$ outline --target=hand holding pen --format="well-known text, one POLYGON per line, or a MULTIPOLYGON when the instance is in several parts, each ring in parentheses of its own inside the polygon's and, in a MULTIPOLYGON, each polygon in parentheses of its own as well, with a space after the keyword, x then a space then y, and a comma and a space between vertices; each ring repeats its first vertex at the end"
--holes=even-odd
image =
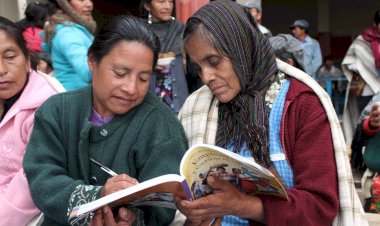
POLYGON ((119 175, 109 168, 100 163, 92 158, 90 158, 90 161, 96 165, 102 170, 108 174, 112 177, 107 180, 104 186, 102 193, 102 197, 104 196, 115 192, 132 186, 138 184, 138 181, 134 178, 133 178, 126 174, 121 174, 119 175))

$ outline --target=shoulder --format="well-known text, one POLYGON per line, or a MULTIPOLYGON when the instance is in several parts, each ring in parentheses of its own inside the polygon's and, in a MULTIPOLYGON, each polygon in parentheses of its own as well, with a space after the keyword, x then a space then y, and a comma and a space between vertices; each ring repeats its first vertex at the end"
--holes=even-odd
POLYGON ((148 92, 144 100, 141 104, 139 112, 141 112, 145 113, 148 121, 150 117, 154 115, 155 116, 151 118, 163 118, 169 121, 171 121, 176 118, 174 114, 171 109, 150 92, 148 92))
POLYGON ((27 84, 18 102, 17 102, 20 107, 24 109, 33 109, 37 108, 47 99, 51 96, 57 94, 59 91, 54 88, 43 76, 38 73, 32 70, 29 74, 29 79, 27 84))
POLYGON ((315 39, 310 37, 311 36, 308 36, 310 40, 311 43, 316 46, 319 46, 319 44, 318 40, 315 39))
POLYGON ((200 99, 206 100, 212 98, 213 96, 213 95, 209 88, 205 85, 204 85, 198 89, 191 94, 189 96, 186 101, 187 104, 193 103, 200 99))
POLYGON ((183 129, 181 124, 177 118, 174 112, 166 105, 156 97, 152 94, 148 92, 144 100, 136 110, 132 120, 138 123, 134 123, 136 126, 136 130, 145 131, 149 134, 154 133, 158 133, 165 137, 177 138, 183 134, 183 129), (139 130, 137 127, 140 127, 139 130))
POLYGON ((298 111, 307 112, 309 113, 303 114, 309 116, 306 118, 314 118, 319 117, 322 112, 325 112, 324 108, 318 96, 311 87, 305 84, 301 81, 294 78, 290 78, 290 86, 286 97, 286 101, 290 104, 288 105, 295 107, 294 109, 298 109, 298 111))
POLYGON ((93 37, 91 33, 84 27, 81 25, 74 23, 70 22, 66 22, 62 24, 58 24, 56 27, 56 33, 54 36, 52 41, 55 42, 61 43, 63 41, 67 42, 72 41, 82 40, 86 37, 93 37))
POLYGON ((71 109, 76 109, 80 111, 83 107, 89 105, 87 104, 91 104, 91 99, 89 98, 91 90, 90 86, 84 88, 72 91, 65 92, 59 93, 53 96, 52 96, 44 102, 38 110, 39 115, 41 112, 48 111, 53 111, 62 112, 67 109, 64 105, 68 105, 72 106, 71 109))

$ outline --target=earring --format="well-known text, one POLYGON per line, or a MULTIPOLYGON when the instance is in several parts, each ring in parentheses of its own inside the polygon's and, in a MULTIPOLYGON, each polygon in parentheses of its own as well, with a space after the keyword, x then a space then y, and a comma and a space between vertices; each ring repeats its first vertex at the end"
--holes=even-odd
POLYGON ((152 24, 152 16, 149 11, 148 16, 148 23, 151 24, 152 24))
POLYGON ((175 17, 171 17, 171 20, 174 21, 175 19, 175 17))

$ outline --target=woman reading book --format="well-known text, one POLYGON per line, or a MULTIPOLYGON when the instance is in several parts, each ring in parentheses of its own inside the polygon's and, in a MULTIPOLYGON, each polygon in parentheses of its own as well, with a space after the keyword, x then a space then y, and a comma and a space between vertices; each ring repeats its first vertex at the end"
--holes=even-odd
POLYGON ((186 101, 179 114, 190 146, 200 143, 216 144, 253 160, 272 171, 285 185, 289 199, 286 200, 272 196, 258 196, 248 195, 238 190, 234 185, 211 176, 207 178, 207 183, 214 189, 213 194, 191 201, 176 199, 176 207, 187 217, 185 225, 219 225, 251 225, 258 222, 270 225, 330 225, 334 224, 349 225, 366 225, 366 221, 362 219, 360 202, 354 194, 353 184, 348 182, 352 180, 345 153, 344 141, 335 112, 327 95, 314 80, 301 71, 275 58, 268 41, 260 32, 256 23, 247 10, 232 1, 213 1, 196 12, 187 22, 183 38, 185 47, 193 63, 198 66, 199 76, 205 85, 191 95, 186 101))
POLYGON ((47 101, 36 113, 34 128, 24 161, 24 166, 33 200, 45 215, 44 225, 67 225, 71 224, 86 225, 92 221, 92 225, 131 225, 134 221, 135 225, 167 225, 174 219, 174 210, 154 207, 120 208, 111 209, 107 206, 97 211, 95 215, 89 215, 82 219, 69 219, 70 213, 74 207, 91 201, 163 174, 179 173, 179 163, 187 147, 186 139, 182 126, 168 107, 148 92, 152 71, 155 66, 160 48, 158 39, 145 23, 134 17, 121 16, 115 18, 103 28, 99 32, 89 50, 88 65, 93 75, 92 86, 55 96, 47 101))

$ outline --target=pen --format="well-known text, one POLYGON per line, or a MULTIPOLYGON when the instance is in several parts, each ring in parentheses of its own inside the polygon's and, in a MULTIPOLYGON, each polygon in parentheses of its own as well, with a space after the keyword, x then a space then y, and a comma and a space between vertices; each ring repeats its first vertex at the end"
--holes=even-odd
POLYGON ((89 160, 95 164, 100 167, 100 169, 112 176, 116 176, 119 175, 107 167, 98 162, 92 158, 89 158, 91 159, 89 160))

